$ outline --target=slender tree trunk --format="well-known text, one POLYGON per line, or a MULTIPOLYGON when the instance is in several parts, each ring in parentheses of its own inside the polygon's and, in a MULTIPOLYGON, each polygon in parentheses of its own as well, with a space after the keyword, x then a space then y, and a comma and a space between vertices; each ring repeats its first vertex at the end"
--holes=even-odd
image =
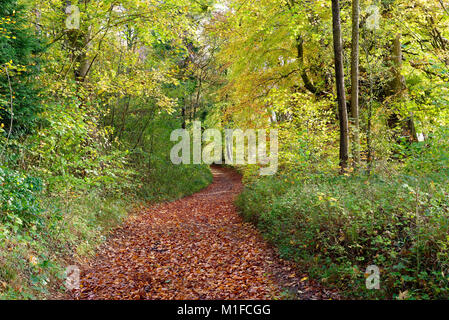
POLYGON ((191 94, 189 98, 190 101, 189 106, 188 112, 189 114, 189 121, 192 122, 193 120, 193 111, 194 107, 193 94, 191 94))
MULTIPOLYGON (((115 106, 116 105, 112 104, 111 120, 110 127, 113 128, 114 128, 115 116, 115 106)), ((110 137, 109 136, 110 141, 113 141, 114 136, 114 132, 115 131, 111 130, 110 137)))
MULTIPOLYGON (((374 155, 374 152, 372 144, 372 126, 373 104, 374 90, 372 73, 371 58, 369 46, 366 42, 364 48, 365 58, 367 63, 367 67, 369 86, 369 98, 367 102, 367 109, 368 113, 367 118, 367 128, 366 132, 367 152, 367 174, 370 175, 372 171, 374 155)), ((376 43, 376 38, 374 38, 372 42, 376 43)))
POLYGON ((354 134, 353 139, 353 146, 354 168, 358 168, 360 164, 360 137, 359 132, 360 128, 359 123, 359 21, 360 9, 359 0, 352 0, 352 46, 351 69, 351 110, 353 121, 354 134))
POLYGON ((196 120, 196 115, 197 111, 199 108, 201 93, 202 87, 202 83, 203 79, 202 76, 202 72, 201 72, 199 80, 198 90, 197 92, 196 99, 193 111, 193 119, 196 120))
POLYGON ((154 132, 151 133, 150 147, 148 161, 148 170, 150 170, 151 172, 152 166, 151 155, 152 155, 154 147, 154 132))
POLYGON ((127 116, 130 105, 130 102, 131 96, 128 95, 124 110, 122 114, 122 120, 121 118, 122 123, 121 124, 121 128, 119 132, 118 133, 118 138, 121 139, 123 132, 124 134, 126 123, 126 116, 127 116))
MULTIPOLYGON (((370 101, 368 107, 368 112, 367 133, 367 152, 368 150, 367 159, 367 169, 368 175, 370 175, 372 170, 373 156, 373 152, 371 135, 372 121, 372 101, 370 101)), ((372 99, 371 97, 370 100, 372 99)))
POLYGON ((181 116, 182 118, 182 129, 186 129, 186 105, 185 98, 183 98, 183 104, 181 116))
POLYGON ((339 0, 332 0, 333 33, 334 50, 335 60, 335 70, 336 78, 337 96, 339 113, 340 133, 340 164, 342 172, 346 170, 348 165, 349 151, 348 117, 346 102, 344 79, 343 52, 342 44, 341 25, 340 11, 339 0))
MULTIPOLYGON (((401 72, 403 63, 402 62, 402 56, 403 58, 401 43, 401 34, 397 34, 393 42, 393 49, 392 58, 394 65, 393 69, 394 77, 391 87, 392 94, 396 96, 399 99, 403 98, 407 95, 406 90, 407 89, 405 79, 401 72)), ((405 123, 401 124, 402 132, 408 135, 410 141, 417 141, 417 135, 414 123, 414 116, 411 111, 409 117, 405 123)), ((398 120, 392 122, 395 127, 399 120, 399 116, 393 113, 392 119, 398 119, 398 120)))
POLYGON ((399 95, 403 91, 404 83, 403 76, 401 75, 402 63, 402 57, 401 38, 401 34, 397 34, 394 40, 393 41, 393 57, 392 57, 394 64, 394 80, 392 85, 392 89, 393 93, 399 95))

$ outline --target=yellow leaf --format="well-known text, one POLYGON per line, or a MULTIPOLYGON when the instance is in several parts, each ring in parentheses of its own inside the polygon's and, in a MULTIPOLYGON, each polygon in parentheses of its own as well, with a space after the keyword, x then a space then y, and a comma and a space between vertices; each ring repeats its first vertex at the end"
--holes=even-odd
POLYGON ((403 292, 401 292, 399 293, 398 298, 399 300, 403 300, 408 299, 408 290, 407 290, 403 292))

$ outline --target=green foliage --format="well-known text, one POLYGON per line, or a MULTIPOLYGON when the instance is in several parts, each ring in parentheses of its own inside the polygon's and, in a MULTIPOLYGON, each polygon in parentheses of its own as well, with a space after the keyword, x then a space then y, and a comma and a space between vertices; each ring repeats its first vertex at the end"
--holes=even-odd
MULTIPOLYGON (((360 130, 362 157, 370 174, 364 176, 365 164, 343 176, 337 176, 338 129, 335 94, 330 1, 319 0, 305 3, 291 1, 263 0, 256 2, 229 0, 227 14, 214 12, 214 1, 171 0, 147 2, 135 0, 123 1, 71 1, 81 9, 81 24, 79 30, 66 30, 65 1, 2 0, 0 12, 0 298, 32 298, 49 296, 60 284, 63 257, 75 258, 92 253, 110 229, 122 221, 131 205, 141 201, 153 202, 176 199, 204 188, 212 179, 207 166, 173 166, 170 161, 170 132, 202 119, 204 126, 279 129, 279 176, 258 179, 258 164, 241 168, 248 184, 238 202, 245 217, 259 226, 269 240, 278 245, 282 255, 296 259, 329 284, 338 285, 344 292, 361 297, 448 298, 448 246, 448 128, 448 67, 449 56, 448 11, 440 0, 424 0, 411 7, 406 0, 368 1, 361 4, 360 65, 360 130), (371 263, 382 267, 382 288, 379 292, 365 291, 363 269, 371 263), (401 33, 402 67, 393 65, 392 40, 401 33), (366 23, 372 20, 370 4, 381 5, 379 29, 371 30, 366 23), (413 128, 427 137, 424 142, 414 143, 413 128)), ((346 2, 341 7, 345 61, 349 68, 350 8, 346 2)))
POLYGON ((394 298, 399 296, 420 299, 449 298, 449 280, 448 276, 449 258, 447 250, 449 243, 449 208, 448 187, 449 171, 447 167, 432 171, 427 171, 416 177, 400 173, 385 175, 374 175, 370 177, 360 175, 344 176, 314 175, 294 180, 286 176, 265 178, 247 186, 237 202, 244 217, 258 226, 268 240, 275 244, 283 256, 294 259, 314 276, 328 285, 335 286, 350 297, 365 298, 394 298), (381 287, 379 291, 366 289, 364 274, 366 267, 374 264, 381 268, 381 287))
POLYGON ((437 172, 443 169, 448 169, 449 163, 449 147, 448 143, 449 139, 449 127, 441 127, 430 135, 425 141, 413 144, 409 149, 403 151, 403 155, 405 159, 407 172, 413 175, 421 175, 432 171, 437 172))
POLYGON ((5 131, 9 131, 11 124, 11 118, 13 123, 12 131, 13 135, 20 135, 29 132, 37 122, 37 114, 40 109, 40 100, 38 97, 38 90, 33 82, 33 77, 37 75, 39 70, 39 60, 36 55, 42 51, 43 47, 38 37, 31 29, 27 28, 26 14, 24 6, 19 4, 17 0, 3 0, 0 9, 0 123, 5 131), (11 98, 13 101, 13 118, 11 112, 11 98))
POLYGON ((128 160, 126 150, 121 150, 111 145, 108 139, 108 128, 101 128, 98 123, 98 112, 93 108, 83 108, 77 102, 66 98, 62 104, 54 102, 45 106, 42 116, 45 120, 45 124, 33 135, 28 137, 24 142, 24 147, 27 157, 31 163, 27 168, 46 180, 46 193, 59 192, 70 190, 88 190, 92 188, 97 188, 106 192, 112 193, 120 191, 130 180, 132 171, 127 168, 128 160))
POLYGON ((0 183, 0 298, 43 298, 61 292, 62 273, 66 263, 92 253, 105 238, 108 232, 119 224, 133 207, 141 203, 176 199, 204 188, 213 179, 207 166, 173 166, 169 157, 171 131, 181 127, 180 113, 182 102, 190 101, 190 110, 202 115, 206 106, 212 106, 212 99, 205 97, 212 67, 199 70, 209 53, 200 51, 194 28, 198 19, 209 14, 210 1, 194 3, 176 0, 143 7, 141 1, 129 1, 120 4, 99 0, 95 6, 81 5, 81 25, 79 30, 67 30, 65 24, 64 1, 4 0, 0 7, 0 183), (47 42, 46 51, 41 45, 47 42))
POLYGON ((17 172, 4 167, 0 167, 0 221, 5 224, 10 224, 15 229, 24 224, 29 226, 31 224, 39 221, 42 211, 39 205, 37 194, 42 190, 42 180, 35 178, 26 176, 17 172))
POLYGON ((23 223, 14 225, 10 223, 2 223, 0 227, 1 232, 0 259, 0 299, 28 299, 45 298, 62 290, 63 273, 66 266, 64 260, 89 255, 104 240, 106 234, 126 217, 128 210, 127 206, 131 205, 132 197, 128 200, 119 198, 105 197, 97 192, 91 192, 83 194, 71 194, 65 197, 61 196, 46 197, 42 194, 34 194, 35 198, 39 200, 39 223, 23 223))
MULTIPOLYGON (((448 12, 443 2, 435 0, 423 0, 412 7, 404 0, 361 2, 359 76, 360 132, 362 163, 348 170, 344 176, 336 176, 339 140, 335 101, 335 80, 333 73, 332 32, 330 2, 320 0, 305 4, 292 1, 261 1, 257 3, 235 0, 229 5, 237 9, 226 19, 218 20, 216 30, 227 43, 219 55, 220 60, 230 65, 226 84, 222 92, 227 101, 225 121, 247 127, 270 127, 279 129, 279 173, 277 177, 261 178, 257 177, 257 166, 251 165, 241 168, 248 186, 238 201, 244 217, 256 224, 270 241, 276 244, 283 255, 296 259, 318 277, 338 287, 350 296, 384 298, 447 298, 449 294, 447 280, 447 242, 448 166, 449 160, 447 124, 447 104, 448 12), (377 264, 382 270, 381 291, 366 291, 363 272, 369 264, 377 264), (373 16, 372 5, 379 6, 379 16, 373 16), (418 133, 424 135, 425 141, 416 143, 418 133), (367 26, 374 20, 379 23, 375 29, 367 26)), ((342 33, 346 74, 350 74, 351 8, 348 2, 341 2, 342 33)), ((353 91, 348 75, 345 80, 348 94, 353 91)), ((349 134, 355 135, 351 120, 349 134)))

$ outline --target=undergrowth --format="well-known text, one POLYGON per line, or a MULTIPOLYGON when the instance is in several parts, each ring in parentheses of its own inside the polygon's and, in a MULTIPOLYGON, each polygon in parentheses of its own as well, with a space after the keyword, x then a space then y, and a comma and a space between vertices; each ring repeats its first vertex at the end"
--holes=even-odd
POLYGON ((337 287, 342 294, 352 298, 445 299, 449 298, 449 178, 447 138, 444 134, 439 138, 412 146, 399 169, 375 173, 368 175, 364 173, 343 175, 282 173, 276 176, 256 179, 248 183, 237 201, 244 218, 254 223, 268 240, 277 246, 282 256, 294 260, 313 277, 332 287, 337 287), (380 268, 380 290, 367 290, 365 269, 372 264, 380 268))

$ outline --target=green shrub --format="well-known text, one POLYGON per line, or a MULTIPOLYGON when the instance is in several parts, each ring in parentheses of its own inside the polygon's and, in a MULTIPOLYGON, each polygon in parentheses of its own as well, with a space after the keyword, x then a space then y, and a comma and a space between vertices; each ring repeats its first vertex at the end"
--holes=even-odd
POLYGON ((237 201, 244 217, 257 225, 268 240, 276 245, 283 256, 294 259, 314 276, 331 285, 338 287, 342 292, 358 298, 391 298, 401 295, 411 298, 449 298, 449 255, 447 250, 449 243, 449 170, 442 170, 417 177, 400 174, 393 176, 335 176, 331 177, 311 176, 306 179, 293 181, 285 177, 267 177, 247 186, 237 201), (381 270, 381 290, 366 290, 364 273, 368 265, 377 265, 381 270))
POLYGON ((11 223, 21 225, 24 223, 29 224, 38 221, 42 212, 36 196, 42 189, 42 183, 40 179, 25 176, 25 175, 1 166, 0 168, 0 221, 4 223, 11 223))
POLYGON ((44 51, 44 47, 39 35, 33 29, 28 26, 27 15, 28 8, 24 6, 22 1, 12 0, 3 0, 0 9, 1 25, 2 31, 0 37, 0 135, 5 135, 11 129, 12 136, 15 137, 30 133, 35 126, 39 119, 38 114, 41 108, 41 99, 39 96, 40 88, 37 88, 36 77, 39 73, 40 59, 37 57, 44 51), (12 94, 13 98, 13 114, 11 111, 10 100, 12 94))

